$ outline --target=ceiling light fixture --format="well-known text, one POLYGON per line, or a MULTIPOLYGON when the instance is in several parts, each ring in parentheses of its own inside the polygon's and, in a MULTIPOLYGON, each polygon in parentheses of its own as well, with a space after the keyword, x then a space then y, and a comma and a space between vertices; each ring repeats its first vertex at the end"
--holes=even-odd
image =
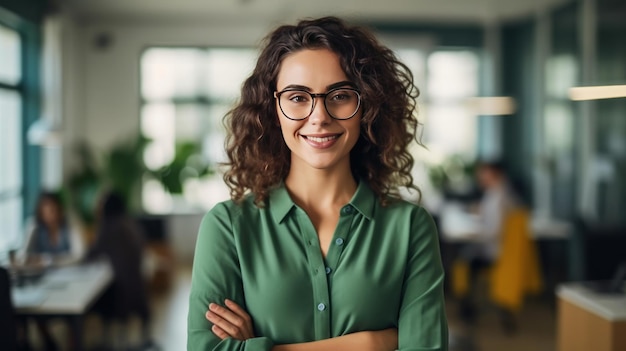
POLYGON ((505 96, 494 96, 492 97, 475 97, 467 99, 467 106, 477 115, 511 115, 515 113, 516 109, 516 102, 513 97, 505 96))
POLYGON ((600 99, 621 98, 626 97, 626 85, 612 85, 608 86, 596 86, 574 87, 570 88, 569 93, 570 99, 574 101, 596 100, 600 99))

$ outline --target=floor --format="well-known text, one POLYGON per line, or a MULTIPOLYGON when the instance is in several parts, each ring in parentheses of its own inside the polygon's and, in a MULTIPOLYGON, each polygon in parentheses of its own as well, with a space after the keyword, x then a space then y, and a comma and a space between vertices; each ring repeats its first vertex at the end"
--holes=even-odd
MULTIPOLYGON (((555 351, 556 324, 553 303, 544 297, 543 299, 535 299, 528 301, 519 317, 517 330, 512 336, 505 333, 500 326, 496 311, 487 305, 483 306, 478 323, 467 331, 456 317, 456 305, 454 301, 448 301, 447 305, 451 338, 450 351, 528 351, 555 351), (467 335, 473 335, 474 342, 467 342, 467 335)), ((178 351, 186 349, 186 331, 187 301, 190 288, 191 271, 189 266, 181 266, 177 270, 171 289, 165 293, 156 294, 152 299, 153 316, 152 335, 162 351, 178 351)), ((107 350, 102 347, 103 341, 112 341, 102 336, 100 320, 95 316, 89 316, 85 323, 85 341, 88 350, 107 350)), ((65 325, 60 321, 52 323, 51 328, 63 351, 68 349, 63 337, 67 331, 65 325)), ((127 345, 139 345, 140 326, 138 321, 125 328, 129 333, 127 345)), ((42 349, 36 337, 37 331, 31 326, 30 334, 34 338, 33 343, 36 349, 42 349)), ((121 342, 115 338, 112 343, 119 346, 121 342)), ((120 330, 118 325, 118 335, 120 330)))
POLYGON ((453 300, 447 303, 450 333, 451 337, 450 344, 450 351, 525 351, 529 350, 538 351, 554 351, 556 347, 556 313, 550 302, 543 299, 528 300, 517 319, 517 327, 515 332, 511 334, 504 331, 500 324, 499 315, 495 309, 488 306, 483 306, 478 322, 470 328, 465 327, 456 316, 456 304, 453 300))

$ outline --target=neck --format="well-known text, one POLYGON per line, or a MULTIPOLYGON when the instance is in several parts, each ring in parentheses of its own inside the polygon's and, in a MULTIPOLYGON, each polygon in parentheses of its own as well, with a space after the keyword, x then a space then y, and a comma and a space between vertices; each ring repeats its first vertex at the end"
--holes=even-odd
POLYGON ((292 159, 292 165, 289 173, 285 181, 285 185, 295 203, 304 208, 312 208, 343 206, 350 201, 356 190, 357 184, 351 172, 349 162, 343 162, 339 164, 331 169, 316 169, 309 167, 304 167, 296 166, 292 159))

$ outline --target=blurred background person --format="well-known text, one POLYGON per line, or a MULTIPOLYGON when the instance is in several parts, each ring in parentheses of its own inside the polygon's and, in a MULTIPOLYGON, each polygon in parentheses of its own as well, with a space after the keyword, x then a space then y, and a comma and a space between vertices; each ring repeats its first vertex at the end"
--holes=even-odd
MULTIPOLYGON (((59 193, 46 191, 40 194, 35 209, 35 217, 33 222, 29 225, 32 229, 27 230, 27 239, 22 252, 19 264, 26 269, 45 269, 50 266, 57 265, 64 265, 77 263, 84 255, 84 243, 76 225, 72 224, 65 212, 65 207, 59 193)), ((45 318, 33 318, 41 335, 45 350, 53 351, 60 349, 51 333, 45 318)), ((19 328, 27 328, 25 323, 19 328)))
POLYGON ((126 324, 131 316, 135 315, 139 317, 142 323, 141 344, 143 349, 149 349, 154 346, 150 333, 150 316, 146 283, 142 271, 144 244, 143 234, 135 220, 128 214, 126 204, 122 196, 114 192, 110 192, 104 196, 99 207, 96 241, 87 254, 87 259, 91 260, 100 257, 104 257, 110 262, 113 272, 113 283, 94 308, 106 321, 106 333, 112 337, 106 339, 110 342, 118 342, 126 348, 127 338, 126 328, 123 326, 117 338, 113 330, 113 322, 117 321, 126 324))
POLYGON ((465 244, 460 252, 460 259, 469 266, 469 286, 468 293, 461 299, 460 308, 460 317, 466 323, 471 324, 476 321, 477 313, 476 303, 478 291, 478 282, 480 272, 492 266, 500 254, 503 224, 508 213, 521 204, 518 197, 512 188, 507 177, 503 161, 480 161, 476 168, 476 180, 483 193, 480 201, 474 209, 478 215, 480 231, 476 232, 471 241, 465 244))
POLYGON ((63 202, 59 193, 55 192, 42 192, 39 197, 36 205, 34 222, 30 225, 32 229, 28 230, 28 237, 22 255, 27 264, 39 264, 43 265, 54 264, 67 264, 79 262, 83 255, 85 246, 80 233, 77 229, 77 226, 71 223, 65 211, 63 202))

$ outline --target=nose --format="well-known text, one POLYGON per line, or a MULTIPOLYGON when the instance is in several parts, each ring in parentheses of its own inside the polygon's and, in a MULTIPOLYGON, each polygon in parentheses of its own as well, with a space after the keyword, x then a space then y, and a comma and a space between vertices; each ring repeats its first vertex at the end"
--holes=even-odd
POLYGON ((318 97, 320 96, 314 98, 314 105, 313 110, 311 114, 308 119, 311 124, 315 125, 324 125, 329 123, 333 120, 328 113, 324 104, 324 97, 318 97))

